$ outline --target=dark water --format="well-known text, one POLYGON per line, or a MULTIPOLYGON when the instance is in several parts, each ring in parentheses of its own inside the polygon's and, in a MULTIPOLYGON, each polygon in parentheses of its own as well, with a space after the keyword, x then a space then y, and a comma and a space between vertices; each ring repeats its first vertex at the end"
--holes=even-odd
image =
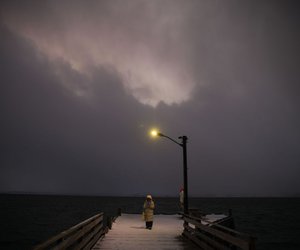
MULTIPOLYGON (((35 245, 95 214, 100 212, 104 212, 109 215, 115 215, 118 208, 127 213, 140 213, 144 198, 120 197, 85 197, 63 196, 23 195, 0 195, 0 249, 30 249, 35 245)), ((192 198, 190 201, 190 207, 198 208, 207 213, 227 213, 228 209, 232 208, 237 230, 253 235, 257 237, 257 249, 275 250, 280 249, 284 250, 295 249, 300 249, 300 198, 192 198)), ((178 198, 156 198, 156 213, 173 214, 178 212, 178 198)))

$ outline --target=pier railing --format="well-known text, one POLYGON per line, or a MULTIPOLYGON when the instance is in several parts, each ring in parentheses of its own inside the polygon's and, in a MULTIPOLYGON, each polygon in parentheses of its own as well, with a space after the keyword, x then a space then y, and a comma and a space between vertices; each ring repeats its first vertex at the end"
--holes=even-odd
POLYGON ((205 225, 201 223, 201 219, 203 222, 203 219, 196 217, 184 214, 184 228, 183 235, 192 241, 200 247, 204 249, 211 250, 221 249, 228 250, 236 249, 249 250, 255 250, 255 238, 247 234, 241 233, 221 225, 207 221, 205 221, 205 225))
POLYGON ((51 238, 45 242, 35 247, 34 250, 53 249, 90 249, 106 232, 108 230, 107 227, 104 227, 103 220, 103 212, 96 215, 70 228, 51 238))

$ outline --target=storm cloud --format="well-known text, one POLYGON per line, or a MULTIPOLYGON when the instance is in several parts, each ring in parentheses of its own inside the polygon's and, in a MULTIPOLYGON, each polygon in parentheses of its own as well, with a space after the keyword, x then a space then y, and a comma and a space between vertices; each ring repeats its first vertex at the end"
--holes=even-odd
POLYGON ((298 177, 300 173, 299 63, 299 15, 295 1, 252 1, 242 3, 237 1, 70 1, 2 1, 0 5, 1 10, 0 69, 1 76, 0 93, 1 136, 0 145, 0 192, 21 192, 114 195, 142 195, 149 193, 156 195, 176 195, 182 184, 182 160, 181 149, 176 145, 162 138, 154 140, 148 136, 149 129, 154 126, 173 138, 184 134, 189 137, 188 150, 189 182, 191 196, 281 196, 300 195, 300 187, 298 177))

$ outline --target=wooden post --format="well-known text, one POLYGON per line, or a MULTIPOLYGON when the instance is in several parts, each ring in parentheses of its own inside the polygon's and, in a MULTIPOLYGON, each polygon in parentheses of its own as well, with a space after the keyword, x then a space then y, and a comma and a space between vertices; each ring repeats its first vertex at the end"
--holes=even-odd
POLYGON ((112 219, 109 215, 107 218, 107 227, 110 229, 112 229, 112 219))
POLYGON ((255 250, 255 237, 252 237, 251 235, 249 245, 249 250, 255 250))
POLYGON ((123 215, 122 214, 121 208, 118 208, 118 214, 117 212, 118 216, 119 216, 123 215))

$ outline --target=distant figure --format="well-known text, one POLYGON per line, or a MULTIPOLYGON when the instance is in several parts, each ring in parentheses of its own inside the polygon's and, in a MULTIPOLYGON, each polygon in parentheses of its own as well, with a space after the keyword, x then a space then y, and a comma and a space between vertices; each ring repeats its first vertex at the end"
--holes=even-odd
POLYGON ((184 190, 185 189, 181 188, 179 194, 180 206, 180 210, 183 211, 184 209, 183 210, 184 206, 184 190))
POLYGON ((143 215, 144 213, 144 219, 146 223, 146 229, 147 229, 151 230, 153 225, 153 217, 155 205, 151 195, 147 195, 146 199, 143 206, 144 210, 143 215))

